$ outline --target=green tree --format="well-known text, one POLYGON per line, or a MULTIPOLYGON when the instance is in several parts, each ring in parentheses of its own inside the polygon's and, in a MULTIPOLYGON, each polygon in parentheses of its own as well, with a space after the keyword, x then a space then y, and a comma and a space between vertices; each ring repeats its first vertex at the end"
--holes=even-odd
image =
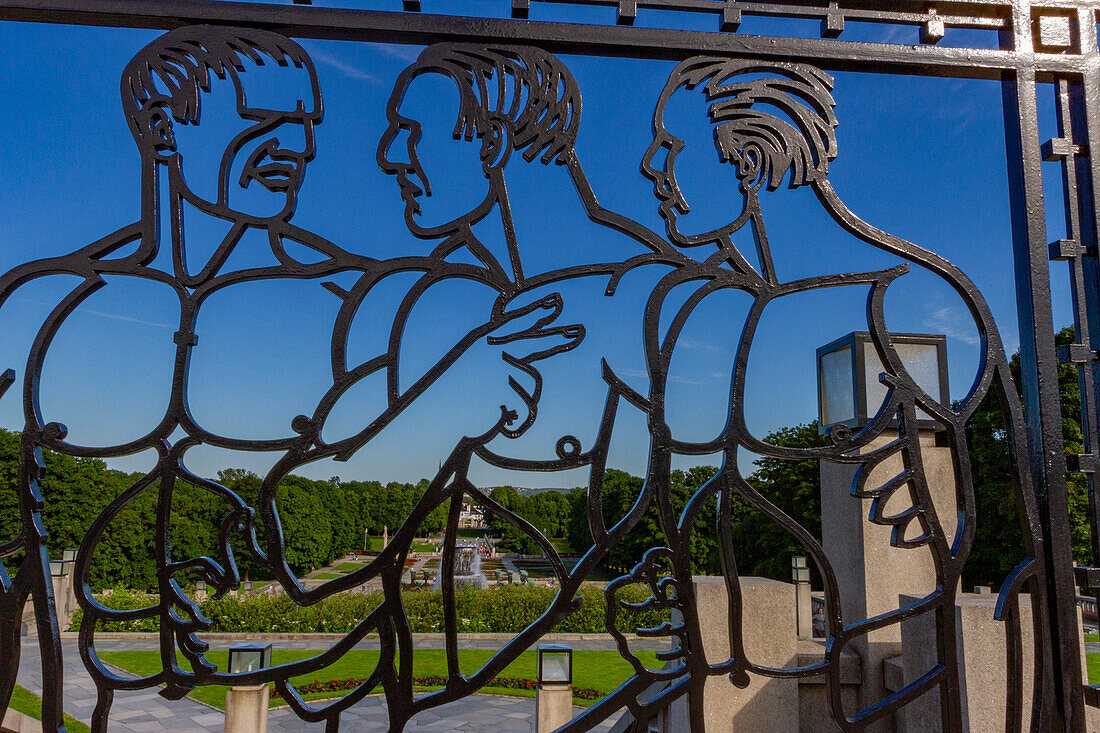
MULTIPOLYGON (((821 491, 819 461, 813 459, 791 460, 764 456, 753 463, 758 469, 746 479, 750 486, 807 530, 817 539, 821 541, 821 491)), ((805 548, 775 521, 742 501, 734 517, 733 533, 739 573, 790 581, 790 556, 807 554, 805 548)), ((808 423, 778 430, 766 436, 765 443, 783 447, 811 448, 826 445, 826 439, 819 435, 817 420, 808 423)))
MULTIPOLYGON (((1013 471, 1003 410, 995 395, 990 395, 979 406, 968 426, 967 435, 973 475, 976 504, 975 544, 964 569, 964 584, 969 585, 986 585, 997 587, 1025 555, 1023 516, 1012 479, 1013 471)), ((1077 370, 1072 364, 1059 366, 1058 375, 1064 445, 1067 457, 1084 452, 1077 370)), ((1073 554, 1078 563, 1091 565, 1093 561, 1088 516, 1088 492, 1086 478, 1081 474, 1072 473, 1067 476, 1067 485, 1073 554)), ((1067 327, 1056 334, 1055 345, 1064 346, 1075 342, 1073 328, 1067 327)), ((1014 382, 1019 386, 1021 382, 1020 356, 1018 352, 1011 358, 1010 369, 1014 382)))

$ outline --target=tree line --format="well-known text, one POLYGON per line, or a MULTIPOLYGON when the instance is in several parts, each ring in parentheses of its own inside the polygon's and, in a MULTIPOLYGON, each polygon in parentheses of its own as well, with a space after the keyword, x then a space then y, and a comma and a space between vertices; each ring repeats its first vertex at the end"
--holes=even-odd
MULTIPOLYGON (((381 534, 385 526, 391 531, 400 526, 426 488, 427 480, 411 483, 367 481, 315 480, 290 475, 278 485, 277 498, 290 567, 300 574, 328 564, 349 552, 363 547, 364 533, 381 534)), ((51 556, 59 556, 63 548, 78 547, 94 520, 116 496, 128 489, 144 475, 109 469, 103 461, 44 452, 47 473, 41 483, 44 500, 43 520, 50 537, 51 556)), ((145 590, 157 587, 154 560, 157 497, 160 489, 156 484, 124 506, 111 520, 97 545, 90 571, 91 588, 122 587, 145 590)), ((178 480, 171 490, 172 557, 179 559, 217 555, 219 528, 231 505, 209 492, 178 480)), ((17 485, 20 436, 17 432, 0 429, 0 543, 17 535, 20 527, 17 485)), ((262 479, 254 473, 239 469, 221 470, 216 480, 255 507, 262 479)), ((258 580, 264 577, 243 547, 235 541, 235 556, 242 573, 258 580)), ((418 531, 434 535, 443 528, 447 510, 446 502, 428 516, 418 531)), ((9 572, 18 564, 18 556, 8 560, 9 572)))
MULTIPOLYGON (((976 410, 967 432, 976 503, 976 538, 963 572, 964 587, 979 585, 997 587, 1025 555, 1023 523, 1016 490, 1012 482, 1013 471, 1004 416, 997 398, 991 394, 976 410)), ((732 497, 731 529, 738 573, 789 581, 791 555, 806 555, 805 549, 778 525, 739 496, 732 497)), ((797 461, 760 457, 746 482, 820 541, 822 536, 819 463, 815 460, 797 461)), ((576 488, 568 494, 523 496, 509 488, 495 490, 491 497, 538 528, 551 528, 555 536, 566 537, 573 549, 583 551, 592 545, 588 522, 588 499, 586 491, 576 488)), ((612 571, 627 572, 648 548, 666 544, 655 505, 651 506, 636 527, 619 543, 610 548, 605 563, 612 571)), ((1088 488, 1084 474, 1070 473, 1067 478, 1072 547, 1077 564, 1094 564, 1088 516, 1088 488)), ((690 550, 694 574, 721 574, 714 500, 705 503, 692 530, 690 550)), ((1074 365, 1059 367, 1063 436, 1067 456, 1084 453, 1078 378, 1074 365)), ((608 527, 628 512, 642 489, 643 479, 618 470, 609 470, 604 477, 602 505, 608 527)), ((718 472, 713 465, 671 472, 670 493, 677 514, 693 494, 718 472)), ((816 421, 775 431, 764 439, 771 445, 806 448, 825 445, 816 421)), ((499 517, 490 517, 490 523, 502 533, 504 545, 524 553, 539 552, 532 539, 499 517)), ((1056 345, 1061 346, 1074 342, 1072 327, 1056 334, 1056 345)), ((1009 363, 1013 378, 1020 385, 1020 361, 1017 353, 1009 363)))
MULTIPOLYGON (((290 475, 278 485, 277 498, 290 567, 301 574, 363 547, 364 534, 399 528, 429 484, 369 481, 315 480, 290 475)), ((1023 556, 1023 536, 1003 415, 993 397, 979 407, 967 431, 977 504, 976 540, 964 571, 964 584, 998 586, 1023 556)), ((93 521, 112 500, 142 477, 109 469, 103 461, 44 452, 47 473, 41 484, 45 501, 43 518, 50 537, 51 553, 59 556, 62 548, 77 547, 93 521)), ((92 589, 122 586, 137 589, 155 588, 154 549, 158 486, 153 486, 123 507, 111 521, 98 544, 91 571, 92 589)), ((731 524, 738 573, 788 580, 790 556, 806 552, 787 532, 740 497, 734 497, 731 524)), ((821 540, 820 469, 816 460, 793 461, 761 457, 746 482, 821 540)), ((564 539, 576 553, 590 548, 587 491, 577 488, 568 493, 544 492, 526 496, 509 486, 494 488, 490 498, 549 536, 564 539)), ((172 492, 173 558, 217 555, 217 531, 230 506, 209 492, 177 480, 172 492)), ((0 428, 0 543, 17 535, 20 526, 17 487, 20 434, 0 428)), ((609 551, 604 563, 612 572, 627 572, 648 548, 666 544, 655 505, 651 506, 635 528, 609 551)), ((714 500, 703 505, 693 529, 690 550, 694 573, 721 573, 714 500)), ((609 527, 629 511, 641 491, 643 478, 610 469, 604 477, 601 509, 609 527)), ((1087 515, 1088 491, 1083 475, 1071 473, 1068 479, 1073 550, 1079 564, 1093 563, 1087 515)), ((1068 364, 1059 369, 1066 453, 1084 453, 1076 371, 1068 364)), ((678 513, 693 494, 718 472, 713 465, 673 471, 670 483, 673 508, 678 513)), ((490 512, 486 515, 504 548, 530 555, 542 551, 530 536, 490 512)), ((816 421, 775 431, 765 441, 776 445, 810 447, 823 444, 816 421)), ((255 507, 261 480, 256 474, 238 468, 220 471, 217 480, 255 507)), ((448 508, 446 502, 429 515, 417 532, 429 536, 444 529, 448 508)), ((263 577, 242 547, 236 554, 242 573, 263 577)), ((1058 345, 1073 341, 1071 329, 1057 334, 1058 345)), ((1019 384, 1019 355, 1012 359, 1013 376, 1019 384)))

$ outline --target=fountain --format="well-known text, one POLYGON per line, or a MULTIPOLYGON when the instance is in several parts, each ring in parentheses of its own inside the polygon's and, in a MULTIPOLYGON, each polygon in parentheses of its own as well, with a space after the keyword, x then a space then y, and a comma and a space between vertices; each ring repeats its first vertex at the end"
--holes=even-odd
MULTIPOLYGON (((478 588, 486 588, 488 583, 481 571, 481 557, 480 548, 476 545, 456 545, 454 559, 454 587, 459 588, 466 586, 472 586, 478 588)), ((434 586, 437 590, 441 585, 443 576, 442 571, 436 578, 434 586)))

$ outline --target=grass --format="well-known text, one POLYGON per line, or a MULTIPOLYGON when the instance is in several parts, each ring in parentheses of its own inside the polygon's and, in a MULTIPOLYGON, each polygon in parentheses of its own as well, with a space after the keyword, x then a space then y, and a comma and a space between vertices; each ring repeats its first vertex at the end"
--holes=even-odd
POLYGON ((313 576, 312 580, 313 579, 328 580, 344 577, 342 573, 330 573, 323 573, 313 576))
MULTIPOLYGON (((380 536, 372 536, 368 538, 367 551, 377 553, 383 549, 383 538, 380 536)), ((417 552, 430 552, 434 551, 435 545, 430 542, 414 542, 412 545, 412 551, 417 552)))
MULTIPOLYGON (((37 720, 41 720, 41 698, 23 687, 16 685, 13 691, 9 706, 14 710, 29 716, 37 720)), ((90 728, 78 720, 65 713, 64 717, 66 727, 69 733, 90 733, 90 728)))
POLYGON ((555 574, 552 566, 548 561, 525 560, 515 560, 514 563, 518 570, 526 571, 531 578, 538 579, 553 577, 555 574))
POLYGON ((1088 683, 1091 685, 1100 685, 1100 654, 1087 654, 1086 657, 1088 677, 1088 683))
POLYGON ((1100 642, 1100 634, 1084 634, 1084 642, 1100 642))
POLYGON ((555 550, 562 554, 574 554, 574 550, 569 542, 567 538, 553 538, 550 540, 555 550))
MULTIPOLYGON (((616 651, 574 651, 574 685, 610 693, 632 674, 632 668, 616 651)), ((380 652, 372 650, 353 650, 328 668, 292 679, 297 684, 329 680, 368 677, 377 665, 380 652)), ((153 651, 100 652, 101 659, 141 677, 161 671, 159 652, 153 651)), ((420 650, 415 652, 413 674, 417 677, 447 674, 446 654, 445 650, 420 650)), ((500 677, 535 678, 535 651, 527 651, 505 669, 500 677)), ((466 674, 472 674, 489 660, 494 653, 490 650, 459 650, 460 669, 466 674)), ((191 697, 224 710, 226 686, 204 686, 191 693, 191 697)), ((273 663, 282 664, 312 657, 321 651, 273 650, 273 663)), ((533 696, 533 691, 498 688, 484 688, 481 692, 522 697, 533 696)), ((221 669, 226 668, 227 652, 210 652, 206 657, 221 669)), ((653 652, 640 652, 638 657, 651 668, 660 666, 653 652)), ((310 695, 306 699, 318 699, 336 697, 342 693, 327 692, 310 695)), ((574 705, 588 706, 595 702, 574 697, 574 705)), ((282 700, 273 697, 272 706, 284 704, 282 700)), ((181 664, 186 666, 184 659, 180 656, 181 664)))
POLYGON ((365 565, 361 563, 349 562, 344 562, 330 569, 333 571, 339 573, 348 573, 356 571, 365 565))

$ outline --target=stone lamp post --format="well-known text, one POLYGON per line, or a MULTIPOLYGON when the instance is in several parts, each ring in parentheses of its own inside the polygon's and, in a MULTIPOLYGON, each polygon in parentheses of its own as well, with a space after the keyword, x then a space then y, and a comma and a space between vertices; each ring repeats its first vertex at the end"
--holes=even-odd
MULTIPOLYGON (((900 608, 900 596, 925 596, 936 587, 933 560, 928 552, 891 547, 891 528, 867 522, 871 501, 850 495, 856 465, 820 461, 823 547, 836 573, 845 621, 870 618, 900 608)), ((833 426, 841 423, 856 433, 875 417, 889 390, 879 379, 884 369, 868 332, 853 332, 818 349, 819 424, 823 435, 833 426)), ((949 404, 946 337, 941 334, 890 334, 891 344, 915 383, 943 404, 949 404)), ((953 535, 957 527, 956 484, 951 448, 938 446, 933 422, 918 409, 919 440, 926 480, 945 533, 953 535)), ((896 624, 872 631, 853 640, 851 647, 862 659, 863 681, 861 700, 863 707, 887 696, 884 661, 902 654, 901 627, 896 624)), ((900 456, 891 456, 873 469, 867 482, 871 487, 883 484, 903 470, 900 456)), ((866 454, 898 438, 897 429, 888 429, 859 451, 866 454)))
MULTIPOLYGON (((268 733, 268 706, 270 689, 267 683, 253 686, 232 687, 227 691, 224 733, 268 733)), ((229 651, 229 673, 234 674, 250 672, 271 666, 272 645, 268 644, 242 644, 232 647, 229 651)))
POLYGON ((566 645, 541 644, 537 650, 537 671, 538 687, 536 693, 536 733, 549 733, 566 724, 572 717, 572 648, 566 645))

